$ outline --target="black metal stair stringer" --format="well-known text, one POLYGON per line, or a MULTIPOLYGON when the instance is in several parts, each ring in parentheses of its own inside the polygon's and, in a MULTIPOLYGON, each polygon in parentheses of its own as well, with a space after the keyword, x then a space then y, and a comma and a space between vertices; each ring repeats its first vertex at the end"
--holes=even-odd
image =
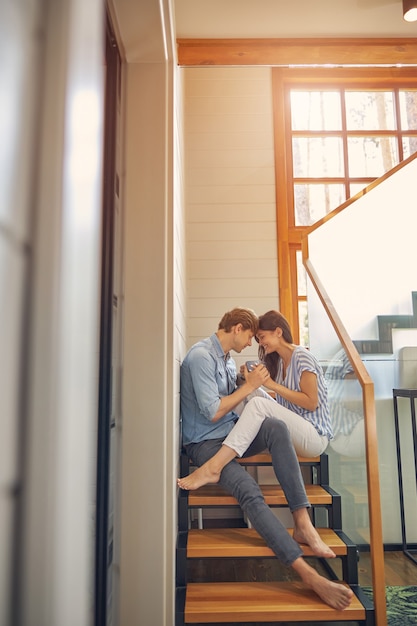
MULTIPOLYGON (((329 471, 327 454, 321 456, 315 471, 315 479, 313 484, 317 481, 324 490, 331 495, 332 504, 315 504, 313 508, 323 508, 327 509, 328 526, 336 532, 347 548, 347 553, 342 559, 342 580, 351 587, 355 594, 359 599, 365 611, 364 619, 353 622, 365 626, 375 626, 374 608, 372 603, 362 591, 358 584, 358 553, 356 545, 342 532, 341 496, 329 486, 329 471)), ((187 554, 188 531, 189 525, 189 492, 180 489, 178 495, 178 531, 176 551, 176 605, 175 626, 185 626, 189 623, 185 615, 185 608, 187 592, 188 578, 187 562, 189 558, 187 554)), ((323 622, 314 622, 314 614, 301 616, 294 622, 304 626, 322 626, 323 622)), ((190 463, 182 451, 181 458, 181 475, 189 474, 190 463)), ((319 559, 325 567, 332 579, 338 580, 338 576, 326 559, 319 559)), ((340 620, 326 621, 327 626, 339 626, 340 620)), ((275 623, 283 623, 278 619, 275 623)), ((311 461, 303 464, 310 465, 311 461)), ((344 624, 352 620, 348 619, 344 624)))

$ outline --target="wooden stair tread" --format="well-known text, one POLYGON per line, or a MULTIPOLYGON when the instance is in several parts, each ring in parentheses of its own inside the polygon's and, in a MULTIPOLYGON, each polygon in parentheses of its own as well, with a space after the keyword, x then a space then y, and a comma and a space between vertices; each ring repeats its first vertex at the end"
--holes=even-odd
MULTIPOLYGON (((259 454, 248 457, 244 457, 236 459, 236 460, 243 465, 247 464, 252 465, 272 465, 272 458, 270 453, 263 452, 259 454)), ((298 462, 304 464, 310 464, 319 465, 321 460, 320 456, 310 457, 306 457, 298 456, 298 462)), ((190 465, 194 465, 190 458, 190 465)))
MULTIPOLYGON (((272 464, 272 459, 271 454, 267 453, 259 453, 261 454, 241 458, 237 459, 239 463, 244 464, 265 465, 272 464)), ((307 463, 312 464, 320 464, 320 456, 312 457, 304 457, 298 456, 298 462, 303 464, 307 463)))
POLYGON ((232 623, 254 621, 258 622, 279 621, 295 622, 300 621, 353 621, 365 619, 365 610, 355 594, 349 607, 343 611, 333 609, 327 605, 312 591, 300 582, 285 583, 281 582, 255 582, 223 583, 189 583, 187 586, 185 604, 185 623, 217 623, 221 622, 232 623))
MULTIPOLYGON (((189 492, 188 503, 190 507, 215 506, 232 506, 237 505, 237 500, 217 485, 206 485, 196 490, 189 492)), ((271 506, 284 506, 288 504, 281 486, 276 484, 271 485, 259 485, 264 496, 266 503, 271 506)), ((306 485, 305 487, 308 499, 311 505, 330 505, 332 502, 332 496, 324 488, 319 485, 306 485)))
MULTIPOLYGON (((188 531, 187 550, 187 557, 191 558, 240 557, 275 557, 274 553, 256 531, 252 528, 213 528, 211 529, 193 529, 188 531)), ((343 556, 347 554, 347 546, 333 530, 328 528, 318 528, 317 531, 324 542, 331 547, 337 556, 343 556)), ((306 545, 301 545, 305 556, 314 556, 310 547, 306 545)), ((287 531, 292 535, 292 528, 287 531)))

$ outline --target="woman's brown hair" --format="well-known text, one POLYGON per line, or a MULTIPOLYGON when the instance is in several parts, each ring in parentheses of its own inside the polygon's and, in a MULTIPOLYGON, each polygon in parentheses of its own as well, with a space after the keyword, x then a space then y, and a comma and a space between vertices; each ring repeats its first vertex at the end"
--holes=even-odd
MULTIPOLYGON (((282 336, 286 342, 292 344, 293 340, 292 333, 288 321, 279 311, 271 310, 260 316, 258 322, 258 331, 273 331, 279 328, 283 331, 282 336)), ((269 372, 272 379, 275 380, 277 376, 280 356, 277 352, 265 355, 262 346, 259 346, 258 354, 260 359, 264 362, 269 372)), ((258 342, 260 341, 256 338, 258 342)))

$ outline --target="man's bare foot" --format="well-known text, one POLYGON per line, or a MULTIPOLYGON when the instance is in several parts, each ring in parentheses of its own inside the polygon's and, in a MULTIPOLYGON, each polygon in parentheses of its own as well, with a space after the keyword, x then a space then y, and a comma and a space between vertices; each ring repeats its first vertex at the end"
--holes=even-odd
POLYGON ((178 479, 177 483, 179 487, 185 490, 195 490, 204 485, 216 483, 219 481, 221 472, 211 468, 210 462, 207 462, 200 467, 199 467, 190 474, 188 476, 178 479))
POLYGON ((335 558, 335 554, 328 545, 323 542, 319 535, 314 527, 303 532, 299 531, 296 527, 293 532, 293 537, 295 541, 300 544, 307 544, 312 550, 315 555, 319 557, 328 558, 335 558))
POLYGON ((344 610, 350 605, 353 594, 352 590, 348 587, 341 583, 330 580, 322 576, 305 561, 303 557, 300 557, 293 562, 292 566, 299 575, 305 584, 310 588, 327 604, 331 607, 338 610, 344 610))

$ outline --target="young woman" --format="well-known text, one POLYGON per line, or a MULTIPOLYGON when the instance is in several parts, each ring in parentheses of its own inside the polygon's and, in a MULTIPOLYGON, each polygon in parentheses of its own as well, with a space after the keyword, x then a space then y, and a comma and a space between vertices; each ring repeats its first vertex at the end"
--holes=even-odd
MULTIPOLYGON (((224 440, 221 448, 214 456, 188 476, 178 480, 178 485, 184 489, 196 489, 205 484, 218 482, 223 467, 237 456, 241 457, 246 451, 257 434, 265 418, 279 419, 287 425, 296 453, 300 456, 307 457, 317 456, 324 452, 329 442, 333 437, 328 403, 326 383, 322 369, 316 358, 306 348, 294 344, 291 331, 288 322, 282 314, 277 311, 270 311, 259 317, 259 326, 256 336, 259 346, 259 355, 262 362, 255 367, 261 368, 266 367, 270 375, 262 385, 275 395, 275 400, 263 390, 257 390, 248 398, 236 424, 224 440)), ((243 365, 243 373, 246 379, 247 369, 243 365)))

